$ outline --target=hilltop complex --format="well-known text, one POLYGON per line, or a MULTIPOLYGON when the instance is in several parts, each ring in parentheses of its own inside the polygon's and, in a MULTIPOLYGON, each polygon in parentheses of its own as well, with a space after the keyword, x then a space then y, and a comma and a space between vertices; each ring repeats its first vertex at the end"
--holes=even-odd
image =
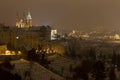
POLYGON ((10 48, 14 48, 15 49, 19 48, 23 46, 29 46, 33 48, 35 48, 39 45, 45 41, 49 41, 51 37, 51 27, 49 25, 45 26, 44 25, 42 26, 33 26, 32 23, 32 18, 30 13, 29 11, 27 15, 25 15, 24 13, 23 18, 21 18, 18 16, 17 15, 16 22, 16 26, 6 26, 2 24, 0 24, 0 42, 1 44, 5 44, 9 46, 10 48))

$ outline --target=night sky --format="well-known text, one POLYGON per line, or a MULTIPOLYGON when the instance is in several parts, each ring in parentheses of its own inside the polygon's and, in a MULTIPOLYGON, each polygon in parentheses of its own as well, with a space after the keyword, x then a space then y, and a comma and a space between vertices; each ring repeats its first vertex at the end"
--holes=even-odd
POLYGON ((49 25, 62 31, 69 31, 73 29, 78 30, 101 30, 101 31, 105 30, 109 30, 116 29, 120 30, 120 0, 0 0, 0 22, 3 22, 7 24, 8 25, 15 25, 15 23, 16 13, 18 12, 21 17, 23 13, 23 12, 27 12, 30 11, 33 19, 33 25, 49 25))

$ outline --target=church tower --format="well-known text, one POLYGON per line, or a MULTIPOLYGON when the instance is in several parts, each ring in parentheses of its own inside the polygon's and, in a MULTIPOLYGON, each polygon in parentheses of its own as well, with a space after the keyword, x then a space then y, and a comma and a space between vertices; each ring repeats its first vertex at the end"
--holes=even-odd
POLYGON ((19 14, 17 12, 16 17, 16 26, 19 27, 19 14))

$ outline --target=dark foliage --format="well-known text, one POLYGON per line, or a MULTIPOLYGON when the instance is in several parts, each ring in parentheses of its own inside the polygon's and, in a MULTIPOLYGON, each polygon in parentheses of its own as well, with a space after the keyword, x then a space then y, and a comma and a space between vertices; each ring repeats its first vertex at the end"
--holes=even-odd
POLYGON ((15 75, 10 72, 14 69, 14 64, 13 66, 10 62, 10 58, 6 58, 5 61, 3 61, 0 65, 0 80, 21 80, 21 76, 16 73, 15 75))
POLYGON ((74 70, 75 75, 74 73, 73 78, 75 80, 79 79, 88 80, 88 74, 91 70, 92 69, 92 65, 93 63, 89 60, 83 60, 82 63, 82 65, 77 66, 74 70), (89 66, 89 67, 88 68, 88 66, 89 66))
POLYGON ((104 75, 106 75, 105 72, 105 67, 104 62, 100 61, 97 61, 93 66, 92 72, 93 76, 95 79, 96 80, 104 80, 106 76, 104 75))
POLYGON ((113 66, 110 70, 109 74, 108 77, 109 75, 109 80, 116 80, 115 68, 113 66))

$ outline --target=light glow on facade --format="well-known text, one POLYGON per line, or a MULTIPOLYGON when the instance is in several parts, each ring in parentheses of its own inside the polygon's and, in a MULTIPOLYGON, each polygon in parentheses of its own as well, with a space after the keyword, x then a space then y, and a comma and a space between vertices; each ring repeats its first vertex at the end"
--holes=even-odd
POLYGON ((56 39, 57 31, 56 29, 52 30, 51 31, 51 40, 55 40, 56 39))

